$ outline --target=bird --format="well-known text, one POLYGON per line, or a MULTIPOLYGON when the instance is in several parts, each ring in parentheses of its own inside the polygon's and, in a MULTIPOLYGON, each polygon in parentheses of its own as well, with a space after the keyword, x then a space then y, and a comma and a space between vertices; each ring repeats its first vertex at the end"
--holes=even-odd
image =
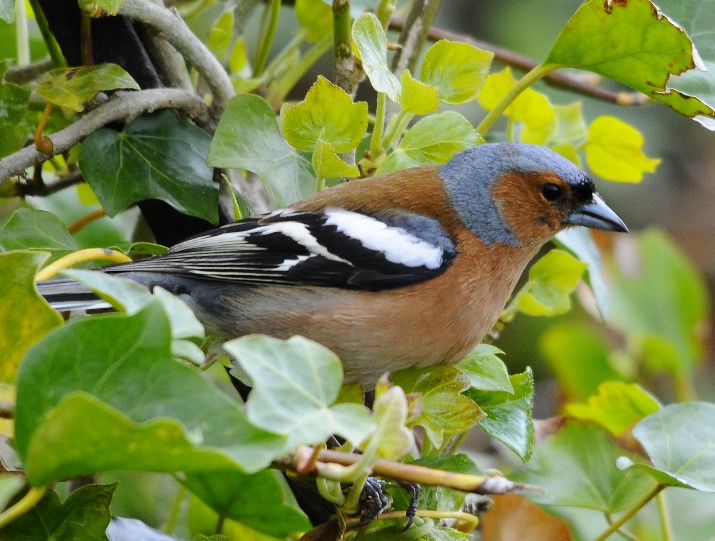
MULTIPOLYGON (((243 219, 198 235, 173 246, 165 254, 105 268, 101 271, 133 280, 150 289, 160 286, 187 302, 209 333, 228 339, 256 333, 286 339, 298 334, 326 346, 341 359, 345 383, 360 383, 369 388, 385 373, 412 367, 457 363, 476 347, 495 324, 527 265, 545 244, 566 227, 579 226, 615 232, 628 232, 626 225, 598 194, 591 179, 577 165, 543 146, 521 143, 484 143, 459 152, 444 164, 421 166, 339 184, 282 209, 243 219)), ((58 309, 82 308, 97 301, 90 292, 67 278, 38 283, 39 292, 58 309)))

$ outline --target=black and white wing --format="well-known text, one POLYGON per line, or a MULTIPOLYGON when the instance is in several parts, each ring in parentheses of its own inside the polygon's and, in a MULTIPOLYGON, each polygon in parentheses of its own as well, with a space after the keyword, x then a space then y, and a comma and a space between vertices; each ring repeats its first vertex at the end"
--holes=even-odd
POLYGON ((108 272, 157 272, 218 281, 251 284, 312 285, 376 290, 397 287, 425 280, 441 274, 448 268, 456 254, 454 242, 438 222, 425 216, 401 211, 373 217, 345 210, 329 208, 322 212, 302 212, 289 209, 274 212, 261 217, 245 219, 202 234, 175 245, 164 255, 104 269, 108 272))

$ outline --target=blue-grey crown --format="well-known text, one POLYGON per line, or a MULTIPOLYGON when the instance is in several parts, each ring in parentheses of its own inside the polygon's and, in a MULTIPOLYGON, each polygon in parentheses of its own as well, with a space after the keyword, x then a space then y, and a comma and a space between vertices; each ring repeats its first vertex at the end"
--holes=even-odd
POLYGON ((485 143, 460 152, 440 168, 439 173, 445 184, 445 190, 463 222, 487 245, 498 243, 514 246, 519 245, 519 241, 504 222, 497 206, 492 198, 491 189, 492 183, 509 171, 515 171, 523 173, 542 172, 552 172, 584 194, 588 200, 593 192, 593 184, 586 174, 573 163, 545 147, 521 143, 485 143))

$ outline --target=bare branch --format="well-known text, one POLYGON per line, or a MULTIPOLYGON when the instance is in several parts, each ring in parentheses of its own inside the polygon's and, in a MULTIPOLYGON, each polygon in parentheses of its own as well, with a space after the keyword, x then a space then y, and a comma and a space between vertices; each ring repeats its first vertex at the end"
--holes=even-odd
POLYGON ((39 76, 53 68, 53 65, 51 59, 46 59, 28 65, 20 66, 16 66, 8 68, 4 78, 5 81, 17 84, 23 84, 31 82, 39 76))
MULTIPOLYGON (((48 136, 52 143, 54 155, 65 152, 95 130, 113 122, 130 120, 141 114, 164 108, 172 108, 181 110, 200 125, 206 125, 209 121, 208 107, 200 98, 191 92, 175 89, 152 89, 136 92, 119 92, 108 102, 100 106, 66 128, 48 136)), ((0 160, 0 182, 13 176, 23 174, 27 168, 46 160, 49 156, 30 145, 0 160)))
MULTIPOLYGON (((617 92, 608 90, 560 73, 556 72, 546 75, 543 80, 552 86, 572 91, 602 100, 625 106, 642 105, 651 103, 648 97, 638 92, 617 92)), ((467 35, 452 32, 431 26, 428 33, 429 39, 433 41, 444 39, 467 43, 484 50, 493 52, 496 60, 527 72, 537 66, 538 62, 507 49, 482 41, 473 38, 467 35)), ((390 22, 390 29, 402 31, 406 24, 405 18, 393 17, 390 22)))
POLYGON ((148 0, 125 0, 120 9, 119 13, 150 26, 158 32, 160 36, 176 48, 191 66, 195 68, 211 89, 213 100, 211 111, 214 116, 219 116, 226 106, 227 102, 234 94, 233 86, 226 72, 219 62, 203 43, 194 35, 175 10, 171 10, 157 6, 148 0))

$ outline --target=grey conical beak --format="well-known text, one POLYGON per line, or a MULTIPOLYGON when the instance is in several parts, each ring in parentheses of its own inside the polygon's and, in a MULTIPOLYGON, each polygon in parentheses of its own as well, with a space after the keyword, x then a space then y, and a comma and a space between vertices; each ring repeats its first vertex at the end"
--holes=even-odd
POLYGON ((628 228, 616 213, 608 207, 598 193, 594 193, 591 201, 583 204, 574 209, 571 213, 563 222, 568 225, 578 225, 596 229, 619 232, 628 232, 628 228))

